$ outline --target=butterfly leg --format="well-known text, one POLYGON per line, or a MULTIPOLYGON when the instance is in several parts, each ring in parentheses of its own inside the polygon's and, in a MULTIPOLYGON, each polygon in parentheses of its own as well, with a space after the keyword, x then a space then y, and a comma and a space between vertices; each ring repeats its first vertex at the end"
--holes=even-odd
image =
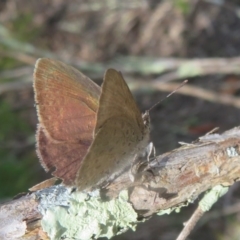
POLYGON ((149 163, 154 159, 156 155, 156 151, 154 146, 152 142, 150 142, 144 151, 144 152, 135 156, 130 169, 129 176, 132 182, 142 179, 141 182, 145 180, 142 180, 146 178, 142 177, 145 174, 149 174, 148 171, 144 171, 147 169, 149 169, 149 163))
POLYGON ((153 160, 155 159, 156 155, 156 150, 152 142, 150 142, 147 147, 146 149, 147 157, 147 162, 149 163, 153 160))

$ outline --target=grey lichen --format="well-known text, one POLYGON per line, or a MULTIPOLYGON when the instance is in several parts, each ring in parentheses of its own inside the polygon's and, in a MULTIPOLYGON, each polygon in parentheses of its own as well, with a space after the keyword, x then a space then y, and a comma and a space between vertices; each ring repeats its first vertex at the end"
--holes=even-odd
POLYGON ((42 224, 43 230, 48 233, 49 237, 53 240, 66 239, 79 239, 83 240, 92 239, 96 239, 100 237, 105 237, 110 238, 129 229, 135 230, 137 223, 137 214, 128 201, 128 195, 126 190, 120 193, 118 198, 107 201, 102 201, 100 197, 93 197, 81 192, 77 192, 71 193, 68 200, 69 202, 69 206, 51 206, 43 213, 42 224))
POLYGON ((60 185, 56 185, 45 189, 40 190, 35 193, 37 200, 38 198, 39 203, 38 208, 40 212, 44 215, 47 210, 52 207, 59 206, 65 206, 65 207, 69 206, 69 199, 71 195, 72 189, 73 188, 68 188, 64 186, 60 185))

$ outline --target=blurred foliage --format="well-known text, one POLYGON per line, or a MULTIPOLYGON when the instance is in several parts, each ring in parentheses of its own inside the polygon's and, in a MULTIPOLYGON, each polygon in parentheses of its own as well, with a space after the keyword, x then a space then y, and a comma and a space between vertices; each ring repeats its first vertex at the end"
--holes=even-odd
MULTIPOLYGON (((36 165, 36 155, 34 151, 30 151, 33 149, 33 141, 30 136, 35 136, 28 122, 19 116, 21 115, 19 111, 15 111, 9 102, 2 97, 0 100, 0 190, 0 198, 12 197, 18 193, 25 191, 37 182, 37 177, 33 166, 36 165), (32 147, 29 151, 28 145, 32 147)), ((8 28, 15 39, 24 42, 31 42, 38 36, 40 31, 32 24, 33 17, 31 13, 23 13, 25 14, 20 14, 10 22, 8 24, 8 28)), ((4 56, 0 58, 0 69, 8 70, 13 69, 23 64, 8 56, 4 56)), ((11 81, 8 79, 1 78, 0 81, 2 83, 11 81)), ((0 45, 0 50, 7 51, 7 47, 0 45)))
MULTIPOLYGON (((12 36, 12 38, 22 42, 26 42, 27 43, 33 41, 38 37, 41 32, 39 27, 38 29, 33 23, 33 15, 30 13, 23 13, 21 14, 20 14, 10 22, 9 22, 7 27, 12 36)), ((16 67, 21 65, 21 63, 12 58, 7 56, 4 56, 0 58, 0 69, 8 70, 9 69, 13 69, 16 67)), ((0 51, 2 50, 3 52, 8 50, 8 47, 4 46, 0 44, 0 51)), ((6 82, 9 80, 7 79, 0 79, 0 82, 6 82)))
POLYGON ((40 32, 38 28, 37 29, 35 25, 33 25, 33 14, 31 13, 23 13, 25 14, 21 14, 16 18, 12 21, 10 29, 14 36, 17 40, 30 42, 38 37, 40 32))
MULTIPOLYGON (((0 58, 0 68, 3 69, 7 70, 8 69, 12 69, 14 65, 16 65, 17 64, 15 60, 9 57, 4 57, 0 58)), ((4 82, 8 80, 4 79, 2 79, 1 77, 0 82, 4 82)), ((0 50, 4 48, 4 47, 0 45, 0 50)))
POLYGON ((23 120, 19 119, 17 114, 13 112, 11 108, 7 102, 3 101, 1 102, 0 103, 0 124, 1 128, 0 137, 0 141, 4 142, 10 140, 12 136, 16 136, 16 132, 19 133, 24 132, 29 133, 29 129, 27 125, 23 120))
POLYGON ((181 11, 184 15, 187 15, 190 11, 190 2, 187 0, 176 0, 178 1, 174 1, 175 7, 181 11))
POLYGON ((0 160, 0 181, 1 185, 0 198, 9 197, 19 192, 26 191, 27 187, 32 185, 36 182, 36 178, 33 172, 34 171, 30 171, 33 160, 33 156, 31 152, 26 151, 22 151, 21 147, 18 149, 16 142, 25 142, 21 141, 27 137, 25 136, 32 134, 31 129, 25 121, 19 117, 18 113, 14 112, 11 107, 7 102, 2 100, 0 103, 0 160))

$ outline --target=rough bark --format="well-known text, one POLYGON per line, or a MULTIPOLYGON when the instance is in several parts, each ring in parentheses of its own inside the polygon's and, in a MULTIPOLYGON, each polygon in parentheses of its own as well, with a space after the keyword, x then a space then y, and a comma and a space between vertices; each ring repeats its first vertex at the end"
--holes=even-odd
MULTIPOLYGON (((135 170, 135 181, 131 182, 128 171, 122 175, 103 190, 100 192, 105 202, 107 197, 111 199, 116 198, 121 190, 128 189, 128 200, 136 212, 139 219, 150 216, 155 213, 160 213, 170 212, 188 204, 194 201, 201 193, 218 185, 229 186, 239 179, 240 175, 240 126, 220 134, 213 134, 207 135, 201 138, 196 142, 191 144, 184 144, 179 148, 172 151, 156 157, 153 161, 143 163, 138 165, 135 170)), ((52 187, 30 193, 19 198, 3 204, 0 207, 0 233, 1 239, 48 239, 41 226, 40 221, 42 217, 39 206, 41 198, 45 199, 52 194, 51 191, 55 191, 52 187), (11 231, 12 235, 9 235, 11 231)), ((69 195, 72 195, 70 190, 69 195)))

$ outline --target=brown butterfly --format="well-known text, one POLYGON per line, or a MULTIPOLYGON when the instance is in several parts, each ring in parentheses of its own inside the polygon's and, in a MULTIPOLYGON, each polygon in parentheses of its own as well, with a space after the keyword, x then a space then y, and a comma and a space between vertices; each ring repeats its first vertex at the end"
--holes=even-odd
POLYGON ((108 69, 105 74, 100 98, 100 88, 81 73, 75 69, 60 62, 47 59, 39 59, 36 65, 34 77, 35 100, 37 105, 39 121, 37 137, 37 142, 38 154, 45 169, 56 168, 52 175, 62 178, 65 184, 75 184, 79 190, 91 189, 99 187, 115 178, 131 165, 135 157, 143 151, 148 144, 149 138, 149 114, 147 112, 142 116, 126 83, 120 73, 113 69, 108 69))

